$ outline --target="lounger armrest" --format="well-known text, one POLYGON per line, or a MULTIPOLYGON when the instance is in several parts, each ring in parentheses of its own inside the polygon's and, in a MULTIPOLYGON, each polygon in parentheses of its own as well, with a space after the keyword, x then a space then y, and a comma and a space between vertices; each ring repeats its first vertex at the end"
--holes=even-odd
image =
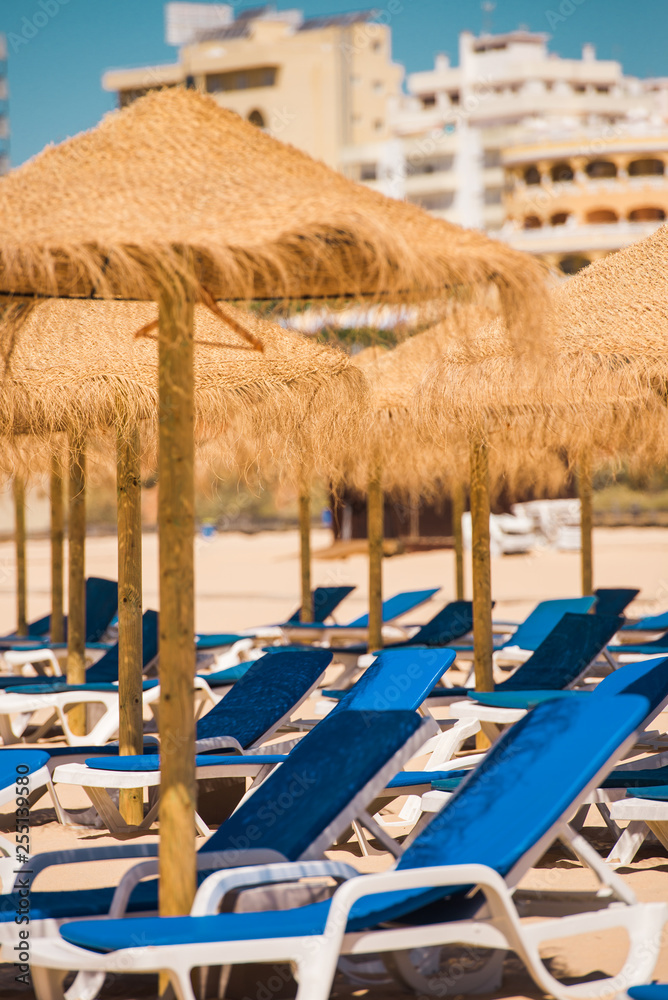
POLYGON ((426 888, 470 885, 480 887, 494 910, 500 908, 512 912, 512 897, 504 880, 494 869, 478 864, 457 865, 400 870, 395 870, 379 874, 366 874, 348 880, 337 889, 332 898, 324 935, 330 939, 341 940, 345 931, 350 909, 361 898, 389 892, 426 888))
POLYGON ((191 911, 191 915, 198 916, 217 913, 224 898, 230 891, 253 886, 298 881, 302 878, 309 878, 317 876, 328 876, 340 881, 356 877, 360 873, 349 865, 337 861, 318 860, 309 862, 287 862, 249 867, 239 867, 232 871, 223 871, 215 872, 204 881, 197 892, 191 911))
POLYGON ((240 754, 244 753, 244 749, 236 739, 230 736, 224 736, 220 737, 214 737, 197 740, 195 744, 195 753, 203 753, 210 750, 225 749, 232 749, 240 754))
MULTIPOLYGON (((209 868, 224 868, 251 865, 266 865, 272 862, 285 862, 284 856, 278 852, 267 849, 252 849, 244 851, 238 850, 205 852, 200 850, 196 856, 196 871, 205 870, 209 868)), ((148 861, 137 863, 122 876, 114 893, 108 916, 114 919, 124 916, 133 890, 139 882, 146 878, 157 876, 159 872, 159 860, 155 858, 148 861)))
MULTIPOLYGON (((61 666, 52 650, 48 648, 24 650, 9 650, 3 654, 5 662, 12 667, 20 667, 30 665, 37 663, 47 662, 52 665, 54 672, 54 676, 62 676, 62 671, 61 666)), ((36 678, 37 684, 40 678, 36 678)))
POLYGON ((34 856, 17 870, 13 888, 16 888, 24 870, 31 874, 31 885, 40 872, 50 867, 58 865, 127 858, 156 857, 158 852, 158 844, 121 844, 90 848, 82 848, 45 852, 34 856))

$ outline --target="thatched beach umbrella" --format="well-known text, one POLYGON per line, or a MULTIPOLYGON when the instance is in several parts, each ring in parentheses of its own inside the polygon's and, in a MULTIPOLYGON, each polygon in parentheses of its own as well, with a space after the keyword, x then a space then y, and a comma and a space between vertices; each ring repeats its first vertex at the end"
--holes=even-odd
MULTIPOLYGON (((119 672, 121 703, 120 752, 140 753, 142 746, 141 677, 141 504, 139 469, 139 423, 145 422, 144 439, 155 436, 158 407, 158 349, 150 328, 157 318, 157 306, 151 303, 53 300, 36 305, 24 323, 0 380, 0 433, 30 435, 51 443, 64 428, 82 441, 93 430, 115 427, 117 431, 117 467, 119 566, 119 672)), ((336 448, 342 448, 351 427, 357 427, 365 404, 366 386, 363 376, 344 353, 315 343, 228 304, 216 307, 219 316, 201 306, 195 307, 195 429, 198 437, 215 438, 218 453, 225 452, 232 463, 252 454, 258 461, 264 449, 287 460, 297 455, 302 468, 311 468, 324 461, 333 462, 336 448), (241 329, 262 342, 263 352, 250 350, 241 329)), ((141 822, 142 799, 135 795, 122 811, 128 824, 141 822)))
POLYGON ((188 913, 195 887, 192 656, 194 629, 193 570, 193 305, 215 299, 352 295, 435 297, 460 286, 495 285, 507 314, 528 320, 527 298, 540 295, 542 273, 536 263, 483 236, 449 226, 404 203, 393 202, 345 180, 299 152, 286 147, 194 91, 171 90, 151 95, 108 117, 95 129, 44 152, 0 182, 0 293, 22 296, 141 299, 159 302, 160 434, 160 645, 163 680, 160 712, 163 755, 161 809, 161 913, 188 913))
MULTIPOLYGON (((565 450, 573 461, 589 470, 592 456, 610 456, 634 449, 644 428, 651 426, 655 435, 666 422, 665 396, 656 391, 653 362, 644 357, 592 350, 589 338, 571 331, 564 335, 549 322, 551 352, 540 358, 516 355, 500 322, 484 328, 474 342, 451 350, 447 356, 430 367, 416 393, 417 416, 436 438, 447 434, 453 420, 466 431, 470 444, 471 507, 473 540, 474 617, 476 685, 480 690, 492 689, 491 581, 489 547, 489 454, 499 443, 504 454, 514 449, 517 459, 536 469, 554 450, 565 450)), ((590 570, 582 572, 585 591, 591 592, 590 570)), ((585 495, 591 490, 590 471, 580 488, 585 495)), ((587 534, 587 509, 585 502, 583 532, 587 534)))

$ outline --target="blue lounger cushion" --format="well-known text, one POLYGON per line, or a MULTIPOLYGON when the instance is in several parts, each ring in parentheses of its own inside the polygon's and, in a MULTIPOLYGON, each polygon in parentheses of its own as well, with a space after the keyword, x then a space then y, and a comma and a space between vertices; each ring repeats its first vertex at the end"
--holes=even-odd
MULTIPOLYGON (((397 870, 470 863, 484 864, 505 876, 523 856, 554 825, 620 746, 621 742, 643 723, 648 703, 638 695, 607 698, 603 711, 599 700, 589 699, 540 705, 505 734, 434 819, 405 851, 397 865, 397 870)), ((106 952, 135 945, 139 933, 144 946, 190 941, 258 939, 323 933, 329 909, 329 901, 289 910, 201 917, 149 918, 134 925, 134 920, 82 921, 60 927, 64 940, 95 951, 106 952)), ((467 892, 468 886, 387 892, 359 899, 351 909, 347 930, 362 930, 410 915, 413 919, 422 908, 443 902, 440 919, 447 919, 452 898, 467 892)))
POLYGON ((668 784, 662 785, 658 785, 628 788, 627 796, 637 798, 659 801, 668 801, 668 784))
POLYGON ((27 749, 17 750, 3 748, 0 752, 0 788, 4 789, 15 784, 18 772, 16 767, 21 766, 21 775, 33 774, 48 763, 50 754, 44 751, 27 749), (28 771, 24 770, 27 766, 28 771))
POLYGON ((628 996, 633 1000, 668 1000, 668 984, 657 983, 631 987, 627 989, 628 996))
MULTIPOLYGON (((357 712, 339 712, 322 720, 291 752, 288 761, 274 771, 236 811, 220 825, 202 848, 206 851, 228 852, 233 860, 244 847, 279 851, 288 861, 297 861, 347 808, 352 800, 392 760, 399 748, 421 728, 423 721, 415 712, 391 711, 386 713, 368 713, 362 726, 357 712), (280 822, 286 811, 290 822, 280 822)), ((31 891, 31 918, 100 915, 107 913, 114 890, 110 887, 87 890, 31 891)), ((128 906, 129 913, 157 909, 157 882, 141 882, 133 891, 128 906)), ((18 895, 8 894, 0 897, 0 921, 13 921, 17 911, 18 895)), ((211 871, 198 872, 200 884, 211 871)))
POLYGON ((211 633, 209 634, 196 634, 196 649, 203 650, 216 648, 233 645, 238 640, 249 637, 231 633, 211 633))
MULTIPOLYGON (((160 756, 156 754, 142 754, 142 755, 106 757, 93 757, 85 760, 86 766, 94 769, 119 772, 130 772, 156 771, 160 770, 160 756)), ((232 764, 248 761, 259 765, 283 763, 287 758, 286 754, 245 755, 231 754, 223 756, 212 752, 208 754, 198 754, 195 758, 196 766, 204 766, 232 764)))

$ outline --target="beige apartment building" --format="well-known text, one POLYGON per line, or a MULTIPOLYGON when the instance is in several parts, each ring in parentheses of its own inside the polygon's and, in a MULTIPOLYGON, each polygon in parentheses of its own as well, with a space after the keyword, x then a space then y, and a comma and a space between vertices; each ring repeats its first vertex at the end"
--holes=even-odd
POLYGON ((299 10, 276 10, 270 6, 235 13, 229 4, 171 3, 166 5, 167 41, 179 47, 178 61, 172 65, 109 71, 103 77, 104 88, 118 92, 121 106, 156 86, 195 86, 275 136, 302 149, 352 178, 395 198, 406 199, 451 222, 488 231, 519 248, 542 256, 563 273, 571 274, 595 258, 643 237, 663 222, 668 211, 668 79, 643 80, 625 76, 618 62, 597 59, 592 45, 584 45, 580 59, 563 59, 548 49, 548 35, 521 30, 495 35, 460 34, 457 66, 439 54, 432 69, 409 75, 403 92, 403 68, 392 61, 390 28, 371 11, 308 19, 299 10))
POLYGON ((187 84, 212 95, 220 104, 338 170, 342 164, 342 150, 369 142, 386 141, 390 135, 390 112, 400 98, 403 69, 391 61, 391 37, 389 28, 372 20, 372 12, 306 19, 298 10, 277 11, 271 7, 240 11, 234 19, 231 5, 173 3, 166 6, 167 38, 181 44, 177 64, 107 72, 102 79, 105 89, 118 92, 121 107, 152 88, 187 84))

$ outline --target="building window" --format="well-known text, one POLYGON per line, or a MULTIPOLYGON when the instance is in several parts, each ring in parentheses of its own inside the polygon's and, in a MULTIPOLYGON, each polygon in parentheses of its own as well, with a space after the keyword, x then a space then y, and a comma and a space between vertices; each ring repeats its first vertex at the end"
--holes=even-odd
POLYGON ((249 69, 207 74, 206 79, 206 90, 210 93, 217 93, 263 87, 276 86, 277 67, 257 67, 249 69))
POLYGON ((454 192, 436 192, 434 193, 411 197, 407 199, 410 203, 418 205, 428 211, 435 211, 448 209, 454 204, 454 192))
POLYGON ((632 161, 628 167, 628 172, 629 176, 656 176, 664 174, 664 164, 661 160, 648 158, 632 161))
POLYGON ((530 215, 525 217, 523 223, 523 227, 525 230, 534 229, 538 229, 542 227, 542 223, 538 216, 534 215, 530 215))
POLYGON ((380 40, 374 40, 372 43, 372 51, 376 53, 380 51, 382 44, 380 40))
POLYGON ((618 215, 614 210, 608 209, 600 209, 596 210, 592 210, 586 214, 585 221, 589 224, 613 224, 618 222, 618 215))
POLYGON ((666 213, 662 208, 656 207, 641 207, 630 212, 628 217, 630 221, 663 221, 666 217, 666 213))
POLYGON ((374 80, 372 87, 374 94, 382 94, 384 91, 384 86, 383 82, 379 80, 374 80))
POLYGON ((120 108, 124 108, 132 103, 136 100, 155 90, 166 89, 165 87, 157 86, 155 87, 150 87, 136 88, 121 90, 118 95, 119 105, 120 108))
POLYGON ((248 121, 252 124, 262 129, 265 128, 265 120, 263 115, 259 110, 255 109, 249 113, 248 117, 248 121))
POLYGON ((584 93, 586 92, 586 88, 584 85, 580 84, 575 84, 573 88, 574 92, 577 93, 584 93))
POLYGON ((484 191, 484 205, 497 205, 502 203, 502 188, 486 188, 484 191))
POLYGON ((531 165, 524 170, 524 180, 527 185, 536 185, 541 183, 541 176, 539 171, 535 165, 531 165))
POLYGON ((574 177, 574 172, 568 163, 562 163, 564 162, 555 164, 552 168, 550 172, 552 180, 555 182, 565 182, 572 181, 574 177))
POLYGON ((596 160, 588 163, 585 169, 587 174, 591 179, 612 178, 617 177, 617 167, 614 162, 601 160, 596 160))
POLYGON ((453 156, 438 156, 427 158, 420 154, 413 154, 407 159, 406 166, 406 176, 412 176, 444 172, 446 172, 452 169, 454 162, 453 156))
POLYGON ((378 132, 383 130, 385 125, 384 121, 380 119, 375 119, 373 125, 374 130, 378 132))
POLYGON ((501 166, 501 153, 500 149, 488 149, 484 151, 483 164, 483 168, 495 168, 501 166))
POLYGON ((449 94, 450 101, 452 105, 459 105, 460 101, 460 94, 457 90, 449 94))
POLYGON ((610 92, 610 87, 607 85, 601 85, 596 87, 596 92, 599 93, 604 93, 606 94, 610 92))
POLYGON ((574 275, 590 264, 590 260, 586 257, 582 255, 570 255, 563 258, 559 262, 559 267, 562 272, 567 275, 574 275))
POLYGON ((421 100, 423 108, 430 108, 436 105, 436 94, 429 94, 423 96, 421 100))
POLYGON ((360 180, 364 181, 377 180, 377 165, 374 163, 362 163, 360 166, 360 180))
POLYGON ((553 226, 565 225, 569 217, 569 213, 565 212, 558 212, 553 214, 550 218, 550 224, 553 226))

